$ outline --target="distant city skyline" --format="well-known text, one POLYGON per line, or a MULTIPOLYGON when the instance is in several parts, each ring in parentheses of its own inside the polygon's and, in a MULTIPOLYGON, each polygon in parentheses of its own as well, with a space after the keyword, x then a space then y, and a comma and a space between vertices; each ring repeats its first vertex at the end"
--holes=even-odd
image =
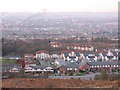
POLYGON ((119 0, 0 0, 0 12, 117 12, 118 10, 118 4, 119 0))

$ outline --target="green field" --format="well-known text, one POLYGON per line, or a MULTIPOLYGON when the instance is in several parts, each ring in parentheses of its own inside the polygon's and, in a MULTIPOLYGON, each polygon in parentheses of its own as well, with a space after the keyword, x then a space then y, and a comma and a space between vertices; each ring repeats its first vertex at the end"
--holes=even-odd
POLYGON ((0 59, 0 63, 17 63, 17 60, 7 59, 0 59))

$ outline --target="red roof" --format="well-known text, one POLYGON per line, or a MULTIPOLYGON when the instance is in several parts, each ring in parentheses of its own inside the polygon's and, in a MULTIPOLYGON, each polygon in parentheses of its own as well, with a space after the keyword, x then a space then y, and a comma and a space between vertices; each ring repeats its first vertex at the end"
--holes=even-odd
POLYGON ((44 53, 49 54, 48 51, 44 50, 40 50, 35 53, 37 54, 44 53))
POLYGON ((80 50, 62 50, 61 53, 65 53, 76 52, 82 53, 82 51, 80 50))
POLYGON ((96 52, 101 53, 107 53, 109 51, 103 50, 99 50, 96 52))

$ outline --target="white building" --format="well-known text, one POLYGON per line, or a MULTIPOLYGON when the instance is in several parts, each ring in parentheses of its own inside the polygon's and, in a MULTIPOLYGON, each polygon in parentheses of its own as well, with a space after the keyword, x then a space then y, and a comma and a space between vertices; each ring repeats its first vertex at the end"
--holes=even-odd
POLYGON ((42 59, 43 60, 49 58, 50 56, 48 52, 49 51, 44 50, 40 50, 36 52, 36 59, 42 59))
POLYGON ((64 61, 75 62, 80 60, 84 57, 81 57, 84 55, 81 55, 81 53, 68 50, 65 50, 61 52, 61 57, 62 57, 64 61))
POLYGON ((111 60, 116 60, 118 58, 114 56, 112 52, 108 51, 107 56, 106 54, 105 59, 106 61, 111 60))

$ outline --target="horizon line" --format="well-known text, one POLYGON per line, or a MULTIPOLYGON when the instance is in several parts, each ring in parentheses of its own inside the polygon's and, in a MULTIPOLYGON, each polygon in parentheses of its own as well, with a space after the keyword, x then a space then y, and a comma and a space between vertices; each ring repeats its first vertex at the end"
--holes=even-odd
POLYGON ((118 13, 118 11, 108 11, 104 12, 106 11, 102 12, 98 12, 90 11, 84 11, 86 12, 82 11, 65 11, 55 12, 49 11, 43 12, 45 11, 41 12, 43 11, 38 12, 26 11, 17 11, 13 12, 9 11, 3 11, 5 12, 0 12, 1 13, 118 13))

